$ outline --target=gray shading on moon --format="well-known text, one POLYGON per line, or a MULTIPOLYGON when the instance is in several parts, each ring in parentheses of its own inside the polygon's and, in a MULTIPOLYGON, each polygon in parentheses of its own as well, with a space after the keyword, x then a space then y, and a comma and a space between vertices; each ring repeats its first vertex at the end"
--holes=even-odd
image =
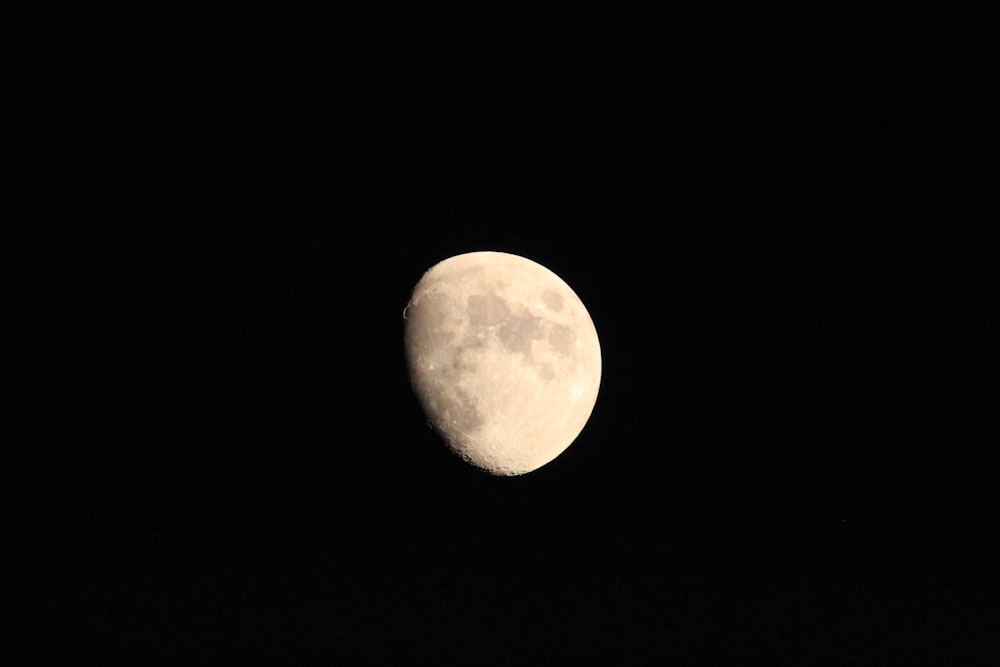
POLYGON ((597 398, 601 374, 601 353, 596 329, 584 305, 570 287, 550 270, 526 258, 499 252, 475 252, 449 258, 431 268, 418 283, 405 310, 405 347, 411 383, 431 425, 438 431, 452 450, 470 463, 496 475, 519 475, 536 469, 555 459, 575 440, 590 417, 597 398))

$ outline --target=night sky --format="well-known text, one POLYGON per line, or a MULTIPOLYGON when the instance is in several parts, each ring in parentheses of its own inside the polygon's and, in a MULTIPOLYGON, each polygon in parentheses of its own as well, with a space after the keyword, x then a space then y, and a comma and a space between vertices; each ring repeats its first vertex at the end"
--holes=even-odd
POLYGON ((995 297, 978 293, 994 260, 969 223, 987 218, 984 194, 996 189, 996 108, 985 101, 998 78, 986 59, 994 40, 981 19, 942 13, 886 14, 864 9, 780 12, 699 8, 637 15, 385 13, 174 11, 50 17, 30 29, 15 67, 18 144, 29 146, 13 180, 3 244, 12 417, 5 549, 23 563, 4 574, 10 603, 4 622, 26 664, 355 664, 437 659, 443 664, 636 664, 673 659, 682 664, 816 664, 989 663, 1000 654, 995 550, 996 508, 983 423, 996 424, 995 376, 982 352, 997 339, 987 324, 995 297), (521 478, 494 478, 460 461, 430 429, 409 386, 403 351, 403 309, 422 272, 449 256, 478 249, 518 253, 557 272, 585 302, 601 338, 604 372, 596 408, 579 439, 557 460, 521 478))

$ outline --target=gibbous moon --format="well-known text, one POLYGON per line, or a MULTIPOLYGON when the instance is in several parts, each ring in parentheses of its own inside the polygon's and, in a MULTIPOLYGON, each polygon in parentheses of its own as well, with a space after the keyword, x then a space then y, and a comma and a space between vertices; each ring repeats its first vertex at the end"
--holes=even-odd
POLYGON ((419 281, 404 312, 406 353, 411 383, 427 417, 452 450, 468 462, 496 475, 518 475, 533 471, 555 459, 576 439, 591 415, 598 394, 602 365, 598 335, 588 312, 575 292, 552 271, 526 258, 501 252, 473 252, 452 257, 433 266, 419 281))

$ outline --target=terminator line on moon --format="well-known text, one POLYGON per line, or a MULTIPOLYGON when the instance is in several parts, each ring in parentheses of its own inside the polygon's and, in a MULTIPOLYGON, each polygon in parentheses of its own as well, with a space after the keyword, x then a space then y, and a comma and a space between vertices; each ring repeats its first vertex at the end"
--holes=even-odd
POLYGON ((411 383, 428 419, 452 450, 468 462, 496 475, 518 475, 533 471, 557 458, 576 439, 591 415, 597 397, 601 375, 601 353, 597 333, 588 311, 573 290, 552 271, 524 257, 500 252, 473 252, 452 257, 433 266, 419 281, 405 310, 405 347, 411 383))

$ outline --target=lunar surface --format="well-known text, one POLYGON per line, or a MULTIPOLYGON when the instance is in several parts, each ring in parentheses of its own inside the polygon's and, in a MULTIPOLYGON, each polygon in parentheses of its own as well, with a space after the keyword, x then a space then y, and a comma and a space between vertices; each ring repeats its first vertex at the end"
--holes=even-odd
POLYGON ((497 475, 518 475, 533 471, 555 459, 576 439, 591 415, 597 397, 601 375, 601 352, 597 333, 587 309, 571 288, 552 271, 524 257, 500 252, 475 252, 452 257, 435 265, 420 279, 404 312, 406 353, 411 383, 429 421, 454 452, 471 464, 497 475))

